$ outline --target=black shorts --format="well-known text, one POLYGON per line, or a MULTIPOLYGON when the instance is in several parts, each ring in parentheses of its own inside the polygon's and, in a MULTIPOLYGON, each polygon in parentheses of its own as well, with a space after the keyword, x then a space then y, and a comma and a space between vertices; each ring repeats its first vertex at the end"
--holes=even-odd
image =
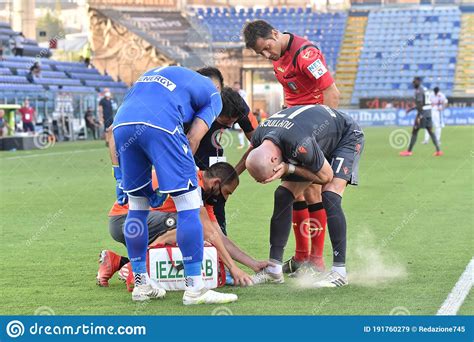
POLYGON ((424 111, 422 116, 418 123, 418 116, 415 120, 414 128, 416 129, 425 128, 432 128, 433 124, 432 121, 431 112, 430 110, 428 111, 424 111))
MULTIPOLYGON (((159 212, 161 211, 150 211, 148 216, 147 221, 149 233, 149 244, 153 242, 157 238, 167 232, 171 230, 176 229, 176 220, 177 214, 175 213, 159 212)), ((127 215, 121 215, 117 216, 113 216, 109 217, 109 231, 111 235, 114 240, 125 245, 125 237, 123 231, 124 224, 126 219, 127 215)))
POLYGON ((23 122, 23 131, 26 132, 33 132, 35 131, 34 124, 31 122, 23 122))
MULTIPOLYGON (((354 125, 347 130, 345 135, 333 151, 329 155, 328 161, 331 165, 335 178, 340 178, 346 180, 350 185, 358 185, 358 173, 360 157, 363 151, 365 140, 363 132, 358 125, 354 125)), ((294 175, 290 175, 282 178, 281 180, 293 182, 307 182, 308 180, 299 176, 294 175)))

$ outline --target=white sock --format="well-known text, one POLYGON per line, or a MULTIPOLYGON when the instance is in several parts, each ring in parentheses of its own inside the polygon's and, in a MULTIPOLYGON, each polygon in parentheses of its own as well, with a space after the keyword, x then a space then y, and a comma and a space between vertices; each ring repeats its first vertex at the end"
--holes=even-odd
POLYGON ((271 273, 275 274, 279 274, 282 273, 282 264, 278 263, 277 263, 273 260, 269 260, 274 263, 274 266, 270 265, 266 267, 266 270, 271 273))
POLYGON ((147 273, 134 273, 134 280, 136 285, 145 285, 149 283, 149 278, 147 273))
POLYGON ((338 273, 342 276, 345 277, 347 276, 346 267, 344 266, 332 266, 332 271, 334 271, 338 273))
POLYGON ((240 146, 245 146, 245 137, 244 133, 238 133, 238 137, 240 146))
POLYGON ((202 277, 202 275, 197 275, 199 276, 189 276, 185 278, 185 290, 188 291, 195 292, 199 292, 203 287, 204 289, 204 283, 202 277))

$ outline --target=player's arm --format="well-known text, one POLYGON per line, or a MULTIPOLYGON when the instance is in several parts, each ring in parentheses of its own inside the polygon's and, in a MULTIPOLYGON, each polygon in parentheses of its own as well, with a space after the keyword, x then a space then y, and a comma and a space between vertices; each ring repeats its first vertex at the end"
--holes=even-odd
POLYGON ((210 125, 209 127, 206 122, 199 118, 195 118, 192 123, 191 127, 188 132, 187 136, 193 155, 194 155, 197 150, 202 139, 209 129, 210 125))
POLYGON ((331 108, 337 109, 339 105, 340 95, 340 93, 335 83, 332 83, 330 86, 323 90, 323 104, 326 105, 331 108))
POLYGON ((222 230, 218 229, 220 235, 222 239, 225 246, 233 260, 234 260, 252 269, 253 271, 258 272, 270 264, 268 261, 259 261, 251 257, 238 247, 235 243, 222 233, 222 230))
POLYGON ((200 216, 201 222, 203 226, 204 236, 205 240, 211 242, 216 248, 225 265, 226 265, 233 278, 236 285, 241 285, 243 286, 252 285, 252 281, 249 275, 244 272, 236 265, 226 248, 219 232, 220 228, 218 225, 213 223, 210 219, 206 209, 203 205, 200 210, 200 216))
POLYGON ((330 165, 325 158, 323 164, 319 170, 315 172, 308 168, 300 166, 291 165, 287 163, 283 162, 276 166, 274 169, 275 174, 270 178, 264 181, 265 184, 270 182, 276 179, 292 174, 302 177, 313 183, 322 185, 328 183, 332 180, 333 176, 333 171, 330 165))
POLYGON ((250 152, 253 148, 252 146, 249 146, 248 150, 246 151, 238 163, 234 167, 238 175, 242 174, 245 170, 246 168, 245 163, 248 156, 250 152))
POLYGON ((314 47, 308 47, 298 55, 297 62, 297 66, 299 70, 315 82, 317 88, 321 90, 323 94, 323 104, 335 109, 339 106, 340 93, 328 68, 324 56, 321 51, 314 47))
POLYGON ((102 124, 104 123, 103 111, 102 100, 99 102, 98 111, 98 115, 99 123, 102 124))

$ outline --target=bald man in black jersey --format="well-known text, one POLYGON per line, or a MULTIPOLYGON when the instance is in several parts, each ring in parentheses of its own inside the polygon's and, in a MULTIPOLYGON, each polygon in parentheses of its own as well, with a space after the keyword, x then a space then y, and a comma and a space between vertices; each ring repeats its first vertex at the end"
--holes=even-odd
POLYGON ((317 276, 314 282, 314 287, 340 287, 348 284, 345 265, 346 249, 346 221, 341 205, 343 193, 347 184, 356 185, 358 181, 358 169, 359 161, 364 145, 364 135, 359 125, 348 115, 324 105, 308 105, 293 107, 280 111, 259 125, 253 135, 251 148, 247 151, 245 165, 250 174, 257 182, 268 183, 281 178, 282 182, 275 192, 274 199, 274 210, 270 227, 270 260, 275 264, 256 274, 253 279, 254 284, 270 282, 277 283, 284 282, 282 267, 283 254, 291 228, 292 205, 295 198, 312 184, 323 184, 322 190, 323 204, 328 216, 328 227, 333 250, 333 266, 331 271, 317 276))

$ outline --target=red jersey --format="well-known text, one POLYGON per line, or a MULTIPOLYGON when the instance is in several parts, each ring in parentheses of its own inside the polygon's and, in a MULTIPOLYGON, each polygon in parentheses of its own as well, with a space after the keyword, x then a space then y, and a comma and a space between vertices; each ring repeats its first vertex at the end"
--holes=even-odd
POLYGON ((323 104, 323 91, 335 82, 328 70, 323 53, 313 44, 309 41, 301 37, 285 32, 290 35, 287 49, 279 60, 273 62, 274 71, 279 83, 283 86, 286 105, 289 107, 298 105, 317 104, 323 104))
POLYGON ((21 107, 19 110, 22 116, 22 122, 27 123, 29 123, 33 121, 35 111, 34 110, 32 107, 21 107))

